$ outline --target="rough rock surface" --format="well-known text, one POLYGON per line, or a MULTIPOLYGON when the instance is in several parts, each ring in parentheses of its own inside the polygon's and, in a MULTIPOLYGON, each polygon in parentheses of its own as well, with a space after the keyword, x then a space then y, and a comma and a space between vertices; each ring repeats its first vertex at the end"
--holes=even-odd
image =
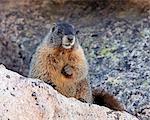
POLYGON ((31 0, 18 0, 15 2, 12 0, 1 0, 0 9, 0 63, 4 64, 8 68, 21 74, 27 77, 30 59, 36 47, 49 30, 51 23, 57 20, 62 20, 72 22, 80 31, 78 37, 85 51, 90 67, 89 78, 91 82, 93 89, 105 89, 116 96, 124 105, 127 111, 142 119, 146 120, 150 120, 150 48, 150 9, 149 5, 150 0, 93 0, 90 4, 84 0, 80 3, 76 2, 58 5, 53 1, 63 2, 69 0, 34 0, 32 3, 31 0), (132 3, 130 5, 128 1, 132 3))
POLYGON ((73 99, 75 98, 67 98, 63 96, 56 91, 50 86, 39 80, 28 78, 26 78, 16 73, 6 69, 3 65, 0 65, 0 119, 3 120, 57 120, 80 120, 78 119, 87 120, 119 120, 138 120, 138 119, 131 115, 125 112, 117 112, 101 106, 101 107, 96 105, 84 103, 78 102, 80 101, 73 99))

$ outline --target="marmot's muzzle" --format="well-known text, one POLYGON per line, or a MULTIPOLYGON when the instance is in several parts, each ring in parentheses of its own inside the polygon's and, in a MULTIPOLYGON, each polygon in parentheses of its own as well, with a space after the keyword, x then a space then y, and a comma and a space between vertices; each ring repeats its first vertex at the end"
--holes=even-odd
POLYGON ((72 47, 75 43, 75 36, 73 35, 64 35, 62 41, 62 47, 66 49, 68 49, 72 48, 72 47))

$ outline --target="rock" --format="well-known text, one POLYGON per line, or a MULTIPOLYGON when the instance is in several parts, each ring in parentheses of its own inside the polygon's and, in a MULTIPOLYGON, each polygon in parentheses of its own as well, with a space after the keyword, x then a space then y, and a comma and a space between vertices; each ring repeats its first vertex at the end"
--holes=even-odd
POLYGON ((98 89, 104 89, 114 95, 123 104, 127 111, 143 120, 144 119, 150 120, 149 112, 150 100, 150 44, 149 40, 150 36, 149 24, 150 18, 150 0, 89 0, 84 1, 68 0, 30 0, 8 0, 1 0, 0 5, 0 64, 4 64, 9 69, 17 72, 22 75, 27 76, 29 68, 29 64, 31 57, 37 46, 49 30, 50 24, 58 20, 63 20, 68 21, 76 26, 76 28, 80 31, 78 36, 84 50, 90 66, 89 77, 90 78, 93 90, 98 89), (80 2, 84 2, 81 5, 80 2), (94 3, 89 3, 91 1, 94 3))
POLYGON ((0 119, 3 120, 10 120, 8 119, 15 120, 53 120, 51 119, 58 120, 80 120, 78 119, 87 120, 119 120, 138 120, 137 118, 125 112, 119 112, 113 111, 105 107, 86 103, 83 103, 73 98, 67 98, 60 94, 56 91, 53 88, 42 81, 34 79, 28 78, 26 78, 20 75, 19 74, 6 69, 3 65, 0 65, 0 119))

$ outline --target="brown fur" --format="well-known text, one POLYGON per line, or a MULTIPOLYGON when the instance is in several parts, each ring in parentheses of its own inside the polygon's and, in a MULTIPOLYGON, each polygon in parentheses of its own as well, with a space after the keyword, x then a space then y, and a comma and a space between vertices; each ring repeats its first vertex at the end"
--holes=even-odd
POLYGON ((111 109, 120 111, 124 111, 124 109, 122 105, 120 103, 114 96, 107 92, 103 90, 104 91, 96 90, 92 92, 92 94, 94 97, 94 103, 99 105, 103 105, 111 109))
MULTIPOLYGON (((91 87, 89 82, 86 78, 88 73, 88 64, 85 57, 83 50, 77 41, 76 42, 73 48, 67 49, 63 48, 62 46, 57 43, 59 43, 61 39, 57 40, 58 39, 54 39, 52 40, 56 42, 50 43, 51 37, 51 33, 50 32, 47 36, 38 47, 35 53, 32 57, 32 58, 30 66, 29 77, 36 78, 43 80, 51 85, 59 92, 67 97, 73 97, 79 100, 84 102, 93 103, 93 97, 94 95, 94 100, 98 100, 99 102, 95 101, 95 103, 109 107, 115 110, 123 110, 119 103, 113 96, 106 92, 98 93, 99 94, 94 93, 92 97, 92 92, 91 87), (67 65, 69 65, 69 73, 65 74, 66 71, 62 72, 67 65)), ((57 32, 54 31, 55 37, 57 37, 57 32)))
POLYGON ((92 103, 92 97, 91 93, 89 89, 91 89, 87 80, 82 80, 86 78, 88 71, 88 66, 82 49, 80 46, 76 49, 71 49, 67 50, 62 48, 51 48, 45 44, 41 44, 43 45, 40 45, 33 56, 31 63, 29 77, 37 78, 42 79, 46 82, 49 83, 51 83, 55 85, 55 89, 57 90, 64 95, 68 97, 74 97, 78 99, 82 98, 85 99, 86 102, 88 102, 92 103), (74 72, 72 76, 68 78, 62 74, 61 73, 62 68, 67 64, 68 64, 73 67, 73 72, 74 72), (82 96, 81 94, 83 89, 84 95, 82 96), (79 86, 82 87, 79 91, 79 86))

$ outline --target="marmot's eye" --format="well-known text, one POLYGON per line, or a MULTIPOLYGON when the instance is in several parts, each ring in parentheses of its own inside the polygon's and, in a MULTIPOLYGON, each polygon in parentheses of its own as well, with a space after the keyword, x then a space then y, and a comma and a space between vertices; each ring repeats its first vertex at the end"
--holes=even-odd
POLYGON ((80 31, 78 30, 76 30, 75 34, 78 35, 80 31))
POLYGON ((59 34, 62 34, 62 32, 59 28, 57 33, 59 34))

